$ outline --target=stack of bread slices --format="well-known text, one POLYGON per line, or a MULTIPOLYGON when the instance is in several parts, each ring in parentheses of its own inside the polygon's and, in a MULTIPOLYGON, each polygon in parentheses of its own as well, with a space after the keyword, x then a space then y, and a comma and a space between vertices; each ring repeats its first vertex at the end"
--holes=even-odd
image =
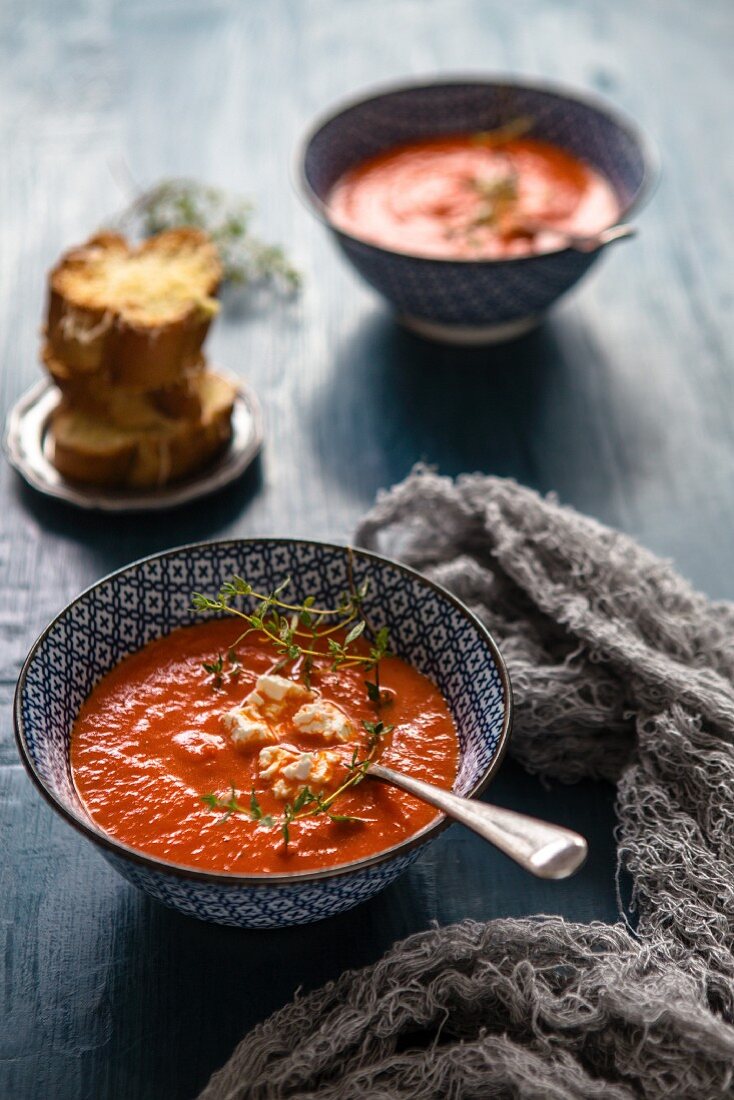
POLYGON ((52 272, 42 361, 63 395, 50 423, 52 461, 63 477, 106 487, 157 488, 198 472, 228 445, 236 390, 231 383, 209 369, 201 350, 208 328, 219 307, 215 296, 223 277, 217 251, 209 236, 195 229, 184 228, 162 232, 134 248, 119 234, 103 233, 65 254, 52 272))

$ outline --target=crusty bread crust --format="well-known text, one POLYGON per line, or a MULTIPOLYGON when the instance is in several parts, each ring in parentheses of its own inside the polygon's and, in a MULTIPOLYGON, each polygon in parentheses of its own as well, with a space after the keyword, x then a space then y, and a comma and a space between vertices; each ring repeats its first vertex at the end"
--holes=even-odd
POLYGON ((196 419, 174 419, 154 413, 145 424, 135 427, 122 427, 63 401, 52 416, 51 427, 54 465, 64 477, 80 482, 113 488, 155 488, 171 483, 200 470, 225 448, 231 437, 231 420, 236 391, 232 383, 209 371, 205 371, 196 379, 202 414, 196 419))
POLYGON ((66 253, 50 274, 46 334, 50 354, 73 374, 105 373, 112 385, 135 392, 146 392, 172 385, 200 359, 201 349, 217 305, 214 299, 221 282, 222 272, 217 250, 207 235, 196 229, 182 228, 164 232, 133 248, 120 234, 102 233, 66 253))

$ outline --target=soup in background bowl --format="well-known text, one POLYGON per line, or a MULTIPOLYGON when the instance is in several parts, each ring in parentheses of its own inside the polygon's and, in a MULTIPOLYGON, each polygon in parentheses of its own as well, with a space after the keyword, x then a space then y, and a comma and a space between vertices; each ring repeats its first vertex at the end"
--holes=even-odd
POLYGON ((554 252, 566 246, 568 235, 590 239, 615 224, 620 208, 615 192, 605 177, 575 156, 548 142, 514 136, 512 126, 493 131, 425 139, 390 149, 357 165, 340 177, 329 194, 326 207, 335 226, 380 246, 428 258, 497 260, 554 252))
MULTIPOLYGON (((616 208, 615 223, 629 217, 647 193, 655 173, 655 158, 647 141, 633 123, 603 101, 551 85, 469 78, 408 84, 378 92, 343 105, 315 124, 302 146, 299 163, 301 189, 310 208, 328 228, 340 249, 359 274, 390 303, 403 323, 425 337, 455 344, 491 343, 516 337, 536 326, 553 304, 579 281, 600 256, 604 246, 590 250, 568 247, 532 232, 540 247, 524 255, 428 255, 423 240, 402 248, 395 237, 376 239, 365 214, 356 214, 365 224, 344 216, 343 202, 332 205, 340 187, 356 173, 421 143, 492 134, 521 122, 528 127, 516 140, 558 150, 589 171, 611 191, 616 208)), ((547 210, 536 208, 536 222, 547 210)), ((493 187, 492 177, 478 182, 493 187)))

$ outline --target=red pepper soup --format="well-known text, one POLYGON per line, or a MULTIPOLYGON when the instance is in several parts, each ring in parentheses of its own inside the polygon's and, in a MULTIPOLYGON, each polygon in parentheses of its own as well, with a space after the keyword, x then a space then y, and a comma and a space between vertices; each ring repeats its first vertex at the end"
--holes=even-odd
POLYGON ((435 810, 401 791, 367 778, 348 784, 370 756, 425 780, 450 788, 457 772, 458 744, 453 719, 437 687, 398 657, 386 656, 380 661, 380 707, 367 697, 364 667, 333 668, 330 658, 316 656, 307 676, 296 664, 281 668, 268 640, 252 633, 230 650, 238 631, 231 621, 217 620, 179 629, 128 657, 101 680, 81 709, 72 733, 71 762, 76 789, 95 824, 112 837, 157 858, 216 872, 292 872, 327 868, 377 853, 416 833, 436 817, 435 810))
POLYGON ((484 134, 459 134, 422 140, 389 149, 346 172, 335 184, 326 203, 335 226, 379 246, 419 256, 449 259, 503 259, 552 251, 565 246, 564 234, 590 236, 614 224, 620 215, 620 205, 610 182, 584 162, 554 144, 528 137, 502 137, 502 130, 484 134))

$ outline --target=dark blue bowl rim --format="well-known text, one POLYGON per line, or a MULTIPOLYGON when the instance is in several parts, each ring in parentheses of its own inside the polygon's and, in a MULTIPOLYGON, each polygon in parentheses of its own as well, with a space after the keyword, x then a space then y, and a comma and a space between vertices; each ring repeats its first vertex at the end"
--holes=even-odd
POLYGON ((106 575, 85 589, 59 612, 35 640, 23 664, 15 690, 13 712, 16 744, 24 767, 40 793, 56 812, 89 840, 116 855, 155 871, 205 883, 232 886, 270 886, 295 885, 331 879, 374 867, 422 845, 453 823, 443 815, 412 836, 375 855, 317 871, 240 874, 236 872, 208 872, 196 867, 166 861, 146 854, 111 837, 73 812, 45 786, 26 748, 21 702, 28 673, 39 648, 55 625, 76 605, 91 593, 113 579, 149 562, 211 547, 238 547, 266 543, 280 545, 314 546, 347 552, 351 549, 356 555, 391 566, 432 589, 458 609, 490 650, 500 676, 505 706, 502 728, 497 749, 484 774, 469 793, 468 797, 478 798, 490 784, 501 764, 507 748, 513 719, 512 689, 507 667, 497 644, 489 631, 466 605, 446 589, 405 564, 364 549, 327 541, 278 537, 210 540, 186 544, 138 559, 106 575))
MULTIPOLYGON (((315 118, 297 144, 293 174, 296 190, 309 210, 333 233, 357 244, 368 247, 386 256, 398 256, 426 264, 490 266, 515 265, 572 252, 568 247, 536 254, 500 259, 448 257, 430 257, 379 245, 370 240, 348 232, 336 225, 331 218, 326 204, 313 190, 306 175, 305 167, 307 152, 313 140, 323 128, 347 111, 375 100, 408 91, 417 91, 429 88, 451 88, 479 85, 501 89, 518 88, 541 92, 578 103, 606 116, 632 139, 641 153, 644 169, 643 178, 632 199, 620 211, 616 225, 643 206, 651 197, 660 176, 660 156, 653 141, 632 118, 601 96, 553 81, 514 78, 510 76, 489 77, 486 73, 479 74, 464 73, 460 74, 444 74, 438 79, 428 77, 376 85, 338 101, 315 118)), ((592 256, 607 247, 603 245, 592 256)))

